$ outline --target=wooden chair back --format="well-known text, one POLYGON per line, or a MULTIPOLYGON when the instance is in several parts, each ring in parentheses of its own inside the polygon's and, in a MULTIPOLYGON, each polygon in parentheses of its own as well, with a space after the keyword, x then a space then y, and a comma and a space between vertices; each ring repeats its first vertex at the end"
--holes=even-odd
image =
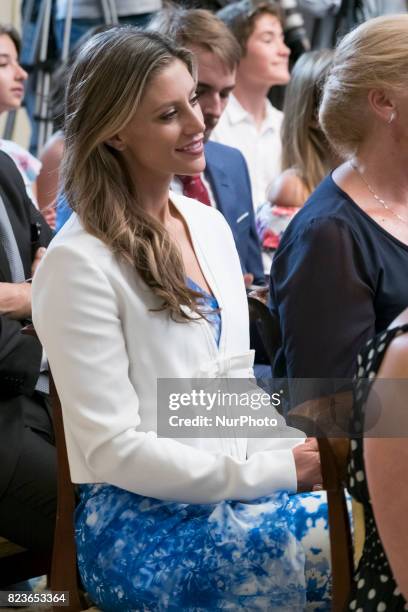
POLYGON ((321 463, 323 482, 323 487, 327 492, 329 530, 332 573, 332 612, 343 612, 346 608, 349 599, 353 570, 353 545, 349 515, 345 493, 345 485, 349 448, 349 438, 335 438, 319 437, 318 441, 321 463))
MULTIPOLYGON (((87 607, 81 596, 79 585, 74 527, 74 514, 76 502, 74 484, 71 482, 66 446, 62 414, 61 403, 50 372, 50 392, 52 407, 53 420, 57 452, 58 471, 57 494, 57 510, 52 561, 50 586, 52 591, 69 591, 69 605, 65 608, 67 612, 79 612, 87 607)), ((53 612, 58 612, 60 608, 55 607, 53 612)))
POLYGON ((344 424, 351 409, 352 401, 352 395, 350 391, 307 401, 290 411, 290 424, 300 428, 308 434, 317 438, 320 456, 323 484, 323 488, 327 493, 329 531, 332 577, 332 595, 331 608, 333 612, 342 612, 346 609, 349 598, 354 567, 353 558, 353 543, 352 532, 345 490, 346 486, 348 461, 350 449, 350 438, 344 437, 347 430, 341 430, 338 423, 344 424), (334 422, 330 415, 336 412, 337 422, 334 422))
MULTIPOLYGON (((74 514, 76 501, 74 485, 71 481, 67 454, 61 404, 50 370, 49 375, 51 406, 57 454, 57 508, 53 550, 49 586, 52 591, 67 591, 69 595, 69 605, 64 607, 65 612, 80 612, 88 607, 80 592, 77 567, 75 537, 74 532, 74 514)), ((34 326, 28 325, 22 332, 36 337, 34 326)), ((59 612, 61 605, 53 607, 53 612, 59 612)))

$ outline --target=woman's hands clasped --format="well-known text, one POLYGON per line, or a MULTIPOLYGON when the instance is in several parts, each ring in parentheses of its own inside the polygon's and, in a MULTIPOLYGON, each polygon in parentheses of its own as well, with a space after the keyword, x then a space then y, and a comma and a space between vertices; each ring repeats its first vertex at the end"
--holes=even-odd
POLYGON ((316 438, 307 438, 304 443, 294 447, 293 452, 296 468, 298 487, 298 492, 301 492, 322 489, 322 478, 319 452, 316 438))

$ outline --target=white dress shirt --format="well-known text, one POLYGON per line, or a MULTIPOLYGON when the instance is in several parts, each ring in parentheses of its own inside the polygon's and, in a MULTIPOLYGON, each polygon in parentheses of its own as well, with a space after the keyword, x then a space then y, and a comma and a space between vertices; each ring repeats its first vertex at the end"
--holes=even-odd
POLYGON ((211 139, 217 142, 234 147, 240 150, 247 163, 251 181, 254 210, 266 200, 267 189, 270 184, 281 172, 281 139, 280 130, 283 117, 283 113, 272 106, 268 99, 266 99, 266 116, 259 130, 256 125, 252 115, 245 110, 232 94, 225 110, 211 135, 211 139))
POLYGON ((170 192, 171 199, 186 222, 201 269, 219 305, 222 323, 219 346, 215 341, 210 325, 204 318, 185 323, 174 322, 166 311, 158 310, 161 302, 144 283, 130 264, 121 260, 101 241, 84 230, 74 213, 51 243, 37 270, 33 284, 33 321, 40 340, 44 344, 61 401, 71 476, 74 483, 108 483, 145 496, 188 503, 211 503, 226 499, 254 499, 282 489, 295 491, 297 484, 292 448, 302 442, 299 432, 282 425, 280 438, 249 439, 225 437, 221 430, 217 438, 157 438, 157 381, 164 378, 252 378, 253 351, 249 350, 248 306, 240 263, 230 228, 221 214, 216 210, 170 192))

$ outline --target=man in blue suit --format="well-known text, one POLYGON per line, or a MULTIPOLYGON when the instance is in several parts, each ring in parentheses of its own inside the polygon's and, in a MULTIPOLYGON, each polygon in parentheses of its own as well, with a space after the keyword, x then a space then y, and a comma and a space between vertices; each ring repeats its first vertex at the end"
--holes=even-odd
MULTIPOLYGON (((207 164, 205 171, 200 178, 200 191, 205 190, 204 200, 216 208, 223 214, 231 228, 240 258, 246 284, 265 284, 260 247, 256 231, 249 175, 246 163, 241 153, 236 149, 213 142, 209 142, 210 135, 225 108, 229 96, 235 85, 236 68, 240 59, 241 49, 227 27, 211 12, 201 9, 186 9, 172 7, 158 12, 148 28, 166 35, 180 45, 189 49, 195 56, 198 73, 197 93, 205 124, 205 156, 207 164)), ((200 199, 194 190, 187 191, 181 180, 176 177, 172 185, 172 189, 200 199)))
POLYGON ((243 156, 237 149, 210 141, 205 144, 206 169, 204 174, 211 186, 218 209, 225 217, 232 231, 240 258, 243 271, 248 284, 264 285, 265 281, 262 265, 261 252, 256 230, 249 175, 246 163, 243 156))

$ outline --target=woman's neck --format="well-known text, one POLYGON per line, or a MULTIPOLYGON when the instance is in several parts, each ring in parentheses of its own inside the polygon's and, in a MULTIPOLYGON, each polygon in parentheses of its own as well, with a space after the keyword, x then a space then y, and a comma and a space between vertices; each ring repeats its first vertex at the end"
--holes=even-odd
POLYGON ((378 196, 391 204, 396 203, 408 205, 408 174, 407 169, 408 159, 402 155, 400 151, 390 143, 388 147, 386 142, 380 146, 367 142, 359 148, 358 152, 353 161, 369 186, 378 196))
POLYGON ((162 181, 158 181, 156 176, 156 180, 152 181, 145 181, 135 184, 135 191, 137 195, 137 205, 142 207, 145 211, 164 225, 168 224, 170 217, 169 194, 170 178, 162 181))

